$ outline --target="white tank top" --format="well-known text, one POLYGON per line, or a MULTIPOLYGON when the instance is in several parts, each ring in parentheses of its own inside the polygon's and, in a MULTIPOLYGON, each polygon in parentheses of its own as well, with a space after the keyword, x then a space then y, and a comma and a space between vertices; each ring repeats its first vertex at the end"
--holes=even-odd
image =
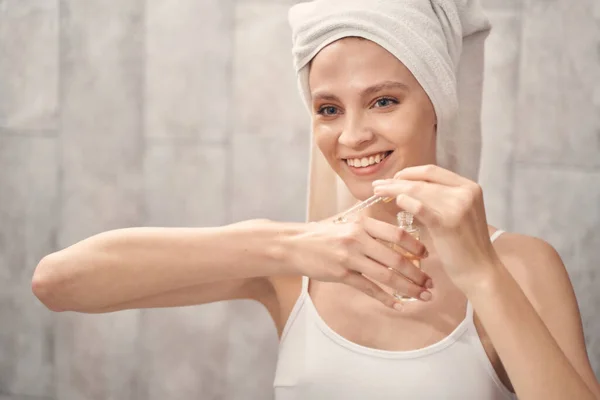
MULTIPOLYGON (((308 293, 308 278, 303 277, 301 293, 294 306, 282 333, 274 384, 275 400, 353 400, 414 399, 437 400, 449 399, 466 400, 487 400, 516 399, 515 395, 502 384, 486 354, 475 328, 471 303, 467 303, 466 317, 449 336, 434 344, 420 349, 408 351, 390 351, 375 349, 359 345, 346 339, 331 329, 319 315, 308 293)), ((503 232, 497 231, 491 237, 492 242, 503 232)))

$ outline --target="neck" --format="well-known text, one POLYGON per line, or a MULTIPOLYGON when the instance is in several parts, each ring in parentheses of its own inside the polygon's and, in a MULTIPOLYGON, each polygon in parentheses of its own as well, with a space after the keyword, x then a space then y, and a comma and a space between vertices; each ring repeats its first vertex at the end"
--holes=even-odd
POLYGON ((395 204, 394 202, 387 203, 383 202, 380 202, 364 210, 364 215, 375 219, 395 225, 397 225, 397 219, 396 215, 400 210, 395 204))

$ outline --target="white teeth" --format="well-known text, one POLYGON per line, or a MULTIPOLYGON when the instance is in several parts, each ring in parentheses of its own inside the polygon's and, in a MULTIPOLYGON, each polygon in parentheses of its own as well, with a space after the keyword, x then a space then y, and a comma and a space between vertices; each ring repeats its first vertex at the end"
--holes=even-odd
POLYGON ((373 156, 360 158, 346 159, 347 165, 354 167, 367 167, 367 166, 379 163, 385 159, 387 153, 380 153, 373 156))

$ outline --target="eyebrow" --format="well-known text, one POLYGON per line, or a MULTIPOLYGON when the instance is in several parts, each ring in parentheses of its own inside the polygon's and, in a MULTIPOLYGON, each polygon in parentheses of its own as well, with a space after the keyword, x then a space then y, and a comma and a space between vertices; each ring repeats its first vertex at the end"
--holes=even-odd
MULTIPOLYGON (((383 90, 388 89, 400 89, 405 91, 409 91, 409 87, 405 84, 400 82, 394 81, 385 81, 369 87, 361 91, 360 96, 364 97, 375 94, 383 90)), ((318 91, 312 95, 314 101, 318 100, 325 101, 339 101, 338 97, 332 94, 322 91, 318 91)))

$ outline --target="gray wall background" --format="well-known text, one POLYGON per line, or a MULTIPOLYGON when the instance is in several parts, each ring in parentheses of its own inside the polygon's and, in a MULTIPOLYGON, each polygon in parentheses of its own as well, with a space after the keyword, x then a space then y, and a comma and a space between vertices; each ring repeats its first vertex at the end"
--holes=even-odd
MULTIPOLYGON (((241 301, 169 310, 129 311, 106 315, 51 314, 31 294, 29 285, 34 266, 43 255, 104 230, 129 226, 207 226, 256 217, 301 221, 303 217, 309 124, 295 87, 286 14, 292 0, 0 0, 0 399, 112 400, 131 399, 269 399, 276 355, 276 333, 266 313, 258 305, 241 301)), ((485 137, 481 182, 484 187, 490 222, 500 227, 545 238, 558 248, 571 274, 583 315, 588 349, 597 373, 600 369, 600 303, 598 262, 600 251, 600 0, 484 0, 495 29, 488 40, 483 118, 485 137)))

